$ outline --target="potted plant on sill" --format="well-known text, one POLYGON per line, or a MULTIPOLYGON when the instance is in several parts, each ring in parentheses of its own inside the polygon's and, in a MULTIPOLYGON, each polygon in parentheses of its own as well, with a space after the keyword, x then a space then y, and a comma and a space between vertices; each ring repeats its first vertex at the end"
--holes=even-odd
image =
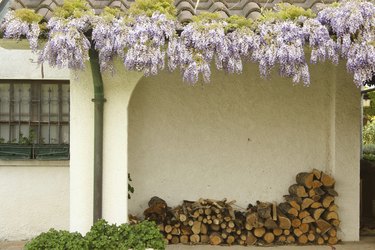
POLYGON ((0 159, 31 159, 33 148, 33 142, 35 137, 35 133, 32 132, 34 131, 30 131, 28 137, 23 136, 22 132, 19 135, 18 141, 16 140, 10 141, 12 142, 5 143, 3 138, 0 139, 0 159))
POLYGON ((34 147, 34 155, 35 159, 48 160, 62 160, 69 159, 70 154, 69 153, 69 144, 35 144, 34 147))

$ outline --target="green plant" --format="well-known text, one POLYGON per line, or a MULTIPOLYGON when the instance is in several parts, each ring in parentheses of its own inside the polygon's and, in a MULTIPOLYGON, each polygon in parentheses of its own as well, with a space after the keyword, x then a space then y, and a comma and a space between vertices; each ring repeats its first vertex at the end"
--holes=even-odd
POLYGON ((289 4, 283 3, 281 3, 276 5, 275 10, 264 10, 260 19, 262 21, 266 21, 287 20, 295 20, 300 17, 302 16, 310 18, 316 17, 315 13, 313 13, 311 9, 305 10, 304 8, 289 4))
POLYGON ((128 175, 128 199, 131 199, 131 194, 133 194, 135 190, 134 188, 130 183, 132 180, 129 172, 128 175))
POLYGON ((24 136, 23 135, 21 132, 19 135, 18 144, 29 145, 33 144, 36 137, 36 135, 35 131, 31 129, 30 131, 29 129, 29 135, 28 137, 24 136))
POLYGON ((109 224, 106 220, 101 219, 96 222, 91 228, 89 232, 86 234, 85 238, 89 245, 89 250, 99 250, 106 249, 110 250, 121 249, 126 249, 121 241, 118 228, 115 224, 109 224))
POLYGON ((65 0, 62 6, 61 7, 57 7, 54 11, 54 16, 62 18, 66 18, 65 19, 70 17, 79 18, 85 15, 93 15, 94 13, 92 9, 86 0, 65 0))
POLYGON ((375 144, 366 144, 364 145, 363 146, 363 153, 366 154, 374 154, 375 156, 375 144))
POLYGON ((375 155, 373 154, 363 154, 363 159, 370 161, 375 161, 375 155))
POLYGON ((165 243, 162 235, 154 222, 149 221, 145 220, 137 224, 132 225, 124 224, 120 225, 119 230, 121 238, 126 238, 126 242, 125 246, 134 250, 144 250, 147 248, 152 248, 158 250, 165 250, 165 243))
POLYGON ((228 24, 229 25, 225 28, 228 30, 231 30, 245 28, 251 28, 253 25, 253 21, 252 19, 248 19, 242 16, 233 15, 226 19, 225 20, 228 24))
POLYGON ((35 22, 38 23, 43 19, 43 16, 40 15, 35 13, 35 10, 29 9, 23 8, 25 9, 19 9, 15 10, 14 14, 16 18, 18 18, 23 21, 31 24, 35 22))
POLYGON ((370 122, 368 124, 364 126, 363 131, 363 142, 365 145, 368 144, 375 144, 375 118, 372 118, 370 122))
POLYGON ((153 12, 158 12, 162 14, 164 14, 170 18, 174 19, 176 18, 176 14, 177 12, 173 0, 135 0, 135 2, 131 5, 129 9, 129 13, 135 15, 141 15, 152 16, 153 12))
POLYGON ((81 234, 77 232, 73 233, 66 231, 62 230, 58 231, 54 229, 50 229, 49 231, 41 234, 33 239, 25 245, 25 250, 52 250, 50 249, 59 250, 89 250, 87 243, 81 234))

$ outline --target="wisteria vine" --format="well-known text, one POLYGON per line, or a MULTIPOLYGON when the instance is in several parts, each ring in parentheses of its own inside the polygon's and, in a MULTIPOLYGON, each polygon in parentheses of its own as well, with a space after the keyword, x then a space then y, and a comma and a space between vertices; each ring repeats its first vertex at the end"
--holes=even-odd
MULTIPOLYGON (((251 25, 233 26, 230 20, 219 18, 202 18, 184 26, 180 36, 176 31, 180 26, 175 17, 156 11, 151 14, 131 13, 126 15, 96 16, 90 13, 79 16, 53 17, 47 23, 48 39, 44 47, 38 50, 40 62, 47 62, 53 66, 75 69, 83 69, 89 57, 88 50, 94 48, 99 52, 101 70, 113 70, 112 62, 115 57, 120 57, 126 69, 140 71, 147 75, 155 75, 167 65, 169 70, 180 70, 184 80, 192 84, 198 82, 201 75, 205 82, 210 82, 211 64, 215 64, 217 69, 232 73, 242 73, 243 61, 246 60, 258 63, 261 76, 266 78, 274 68, 278 69, 280 76, 291 78, 294 83, 310 84, 308 61, 313 64, 328 60, 337 64, 340 58, 345 59, 348 71, 353 74, 355 84, 360 87, 370 81, 375 73, 375 4, 364 0, 347 0, 326 6, 314 17, 310 15, 277 19, 276 15, 256 21, 251 25), (307 60, 305 50, 308 46, 311 52, 307 60)), ((25 38, 29 40, 31 49, 37 52, 40 33, 40 20, 26 21, 16 15, 15 11, 9 11, 0 27, 4 37, 18 39, 25 38)))

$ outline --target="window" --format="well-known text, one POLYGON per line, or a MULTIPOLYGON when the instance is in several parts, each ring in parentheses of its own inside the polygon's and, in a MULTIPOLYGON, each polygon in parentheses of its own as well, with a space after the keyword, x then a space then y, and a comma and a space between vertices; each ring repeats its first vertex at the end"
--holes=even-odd
POLYGON ((11 80, 0 80, 0 159, 69 159, 69 108, 69 81, 11 80))

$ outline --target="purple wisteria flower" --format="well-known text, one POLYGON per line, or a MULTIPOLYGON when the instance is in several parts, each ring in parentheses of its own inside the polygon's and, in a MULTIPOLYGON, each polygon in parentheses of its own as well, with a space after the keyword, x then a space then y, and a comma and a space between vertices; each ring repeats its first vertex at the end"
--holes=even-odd
POLYGON ((328 26, 337 37, 337 45, 343 58, 347 59, 347 70, 354 75, 354 81, 357 86, 363 85, 372 78, 375 73, 374 62, 375 55, 374 44, 373 42, 375 37, 374 31, 375 25, 375 7, 373 3, 362 0, 342 1, 337 5, 326 8, 319 12, 317 19, 319 21, 324 25, 328 26))
POLYGON ((176 21, 169 19, 166 15, 155 12, 151 17, 145 16, 136 16, 134 21, 129 29, 125 32, 121 34, 121 39, 116 39, 122 42, 121 43, 117 42, 116 48, 117 52, 123 59, 125 67, 129 70, 143 71, 147 77, 149 75, 154 75, 164 68, 167 43, 167 39, 174 37, 176 32, 176 21))
POLYGON ((279 68, 280 75, 284 77, 289 77, 293 79, 293 82, 297 83, 302 80, 305 85, 309 85, 310 81, 308 67, 305 58, 304 49, 305 39, 303 29, 292 21, 280 21, 275 23, 267 22, 264 23, 259 26, 259 37, 260 41, 259 48, 252 53, 254 58, 259 64, 260 73, 262 77, 267 77, 271 69, 277 65, 279 68))
POLYGON ((91 46, 89 41, 84 34, 84 33, 88 31, 91 26, 91 16, 84 16, 80 18, 73 18, 65 19, 52 17, 48 23, 49 33, 49 38, 44 48, 41 52, 39 58, 39 62, 48 62, 52 66, 56 66, 60 68, 67 67, 70 69, 84 69, 85 63, 89 58, 88 52, 91 46))
POLYGON ((40 28, 37 22, 29 23, 20 19, 15 16, 15 11, 9 11, 5 16, 3 21, 0 27, 0 31, 4 32, 4 38, 16 39, 18 40, 24 37, 29 40, 30 48, 34 51, 36 51, 38 47, 38 38, 40 34, 40 28))
POLYGON ((322 25, 318 20, 314 19, 308 19, 303 22, 303 31, 308 42, 310 47, 312 48, 311 55, 311 62, 315 64, 319 61, 323 62, 327 59, 331 60, 333 63, 337 64, 339 59, 338 47, 334 40, 330 37, 329 32, 326 26, 322 25))

